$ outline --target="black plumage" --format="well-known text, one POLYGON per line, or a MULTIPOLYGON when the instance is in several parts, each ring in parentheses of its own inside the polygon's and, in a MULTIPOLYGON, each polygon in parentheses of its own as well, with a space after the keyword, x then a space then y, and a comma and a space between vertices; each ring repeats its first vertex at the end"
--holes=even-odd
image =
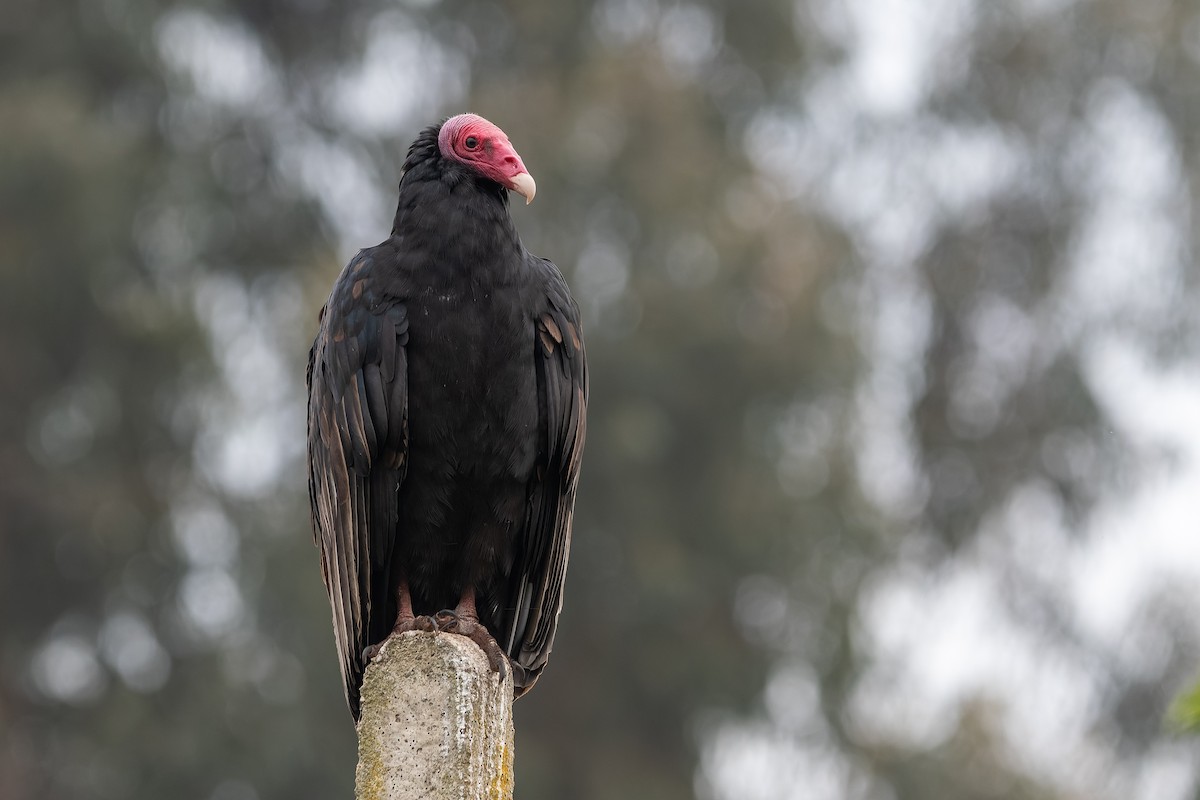
POLYGON ((570 542, 572 515, 584 438, 588 383, 579 312, 557 267, 524 249, 508 212, 508 189, 533 197, 533 182, 502 131, 481 118, 464 114, 422 131, 405 161, 393 231, 385 242, 359 252, 342 271, 322 312, 308 367, 308 451, 312 521, 330 601, 348 704, 357 719, 365 649, 381 642, 394 629, 471 629, 474 615, 512 665, 517 696, 528 690, 544 668, 555 635, 570 542), (459 613, 430 618, 445 608, 459 613))

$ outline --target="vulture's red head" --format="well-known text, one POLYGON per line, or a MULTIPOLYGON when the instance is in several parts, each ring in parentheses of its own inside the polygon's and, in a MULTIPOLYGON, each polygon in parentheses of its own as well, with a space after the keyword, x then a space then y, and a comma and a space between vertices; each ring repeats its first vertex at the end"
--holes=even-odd
POLYGON ((525 197, 527 204, 533 201, 537 185, 503 131, 491 122, 475 114, 461 114, 447 119, 439 131, 438 144, 443 157, 467 165, 484 176, 525 197))

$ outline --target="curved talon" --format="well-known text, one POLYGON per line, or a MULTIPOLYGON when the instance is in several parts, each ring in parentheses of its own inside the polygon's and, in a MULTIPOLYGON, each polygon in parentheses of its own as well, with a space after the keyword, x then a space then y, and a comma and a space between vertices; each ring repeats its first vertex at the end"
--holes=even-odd
POLYGON ((433 618, 435 624, 438 630, 444 632, 455 632, 459 626, 460 619, 458 615, 454 610, 447 609, 438 612, 433 618))
POLYGON ((511 667, 508 657, 484 625, 469 619, 464 619, 456 615, 454 628, 448 631, 467 637, 477 644, 486 656, 493 671, 498 672, 502 681, 506 676, 508 671, 511 667))
POLYGON ((511 663, 505 654, 501 653, 501 657, 493 665, 499 675, 501 684, 503 684, 505 680, 508 676, 511 669, 511 663))

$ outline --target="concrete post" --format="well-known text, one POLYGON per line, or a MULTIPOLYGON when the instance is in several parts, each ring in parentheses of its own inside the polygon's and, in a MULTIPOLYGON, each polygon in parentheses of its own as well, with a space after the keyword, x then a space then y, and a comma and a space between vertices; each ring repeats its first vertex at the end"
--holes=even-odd
POLYGON ((502 682, 479 647, 464 636, 442 633, 409 632, 389 638, 367 668, 361 690, 362 708, 358 726, 359 760, 356 775, 356 800, 512 800, 514 732, 512 720, 513 687, 510 675, 502 682))

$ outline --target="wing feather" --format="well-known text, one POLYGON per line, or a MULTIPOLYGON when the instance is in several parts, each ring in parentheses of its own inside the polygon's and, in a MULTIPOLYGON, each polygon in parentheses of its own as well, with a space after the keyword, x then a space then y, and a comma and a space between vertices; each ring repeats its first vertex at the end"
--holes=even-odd
POLYGON ((407 440, 407 369, 406 365, 407 319, 403 305, 396 300, 382 299, 347 287, 348 278, 363 274, 363 253, 346 267, 322 313, 319 331, 310 354, 308 373, 308 440, 310 497, 315 540, 321 552, 322 573, 331 603, 335 637, 347 700, 356 719, 359 713, 358 692, 364 667, 362 653, 372 632, 391 625, 393 620, 381 620, 389 585, 387 572, 398 520, 397 491, 403 479, 407 440))
POLYGON ((562 277, 549 261, 539 260, 548 277, 547 308, 535 320, 532 354, 537 377, 540 436, 543 446, 544 459, 529 485, 523 546, 514 569, 513 591, 505 647, 517 669, 518 697, 533 685, 548 660, 561 608, 581 456, 586 435, 586 416, 588 377, 578 307, 571 301, 562 277))

